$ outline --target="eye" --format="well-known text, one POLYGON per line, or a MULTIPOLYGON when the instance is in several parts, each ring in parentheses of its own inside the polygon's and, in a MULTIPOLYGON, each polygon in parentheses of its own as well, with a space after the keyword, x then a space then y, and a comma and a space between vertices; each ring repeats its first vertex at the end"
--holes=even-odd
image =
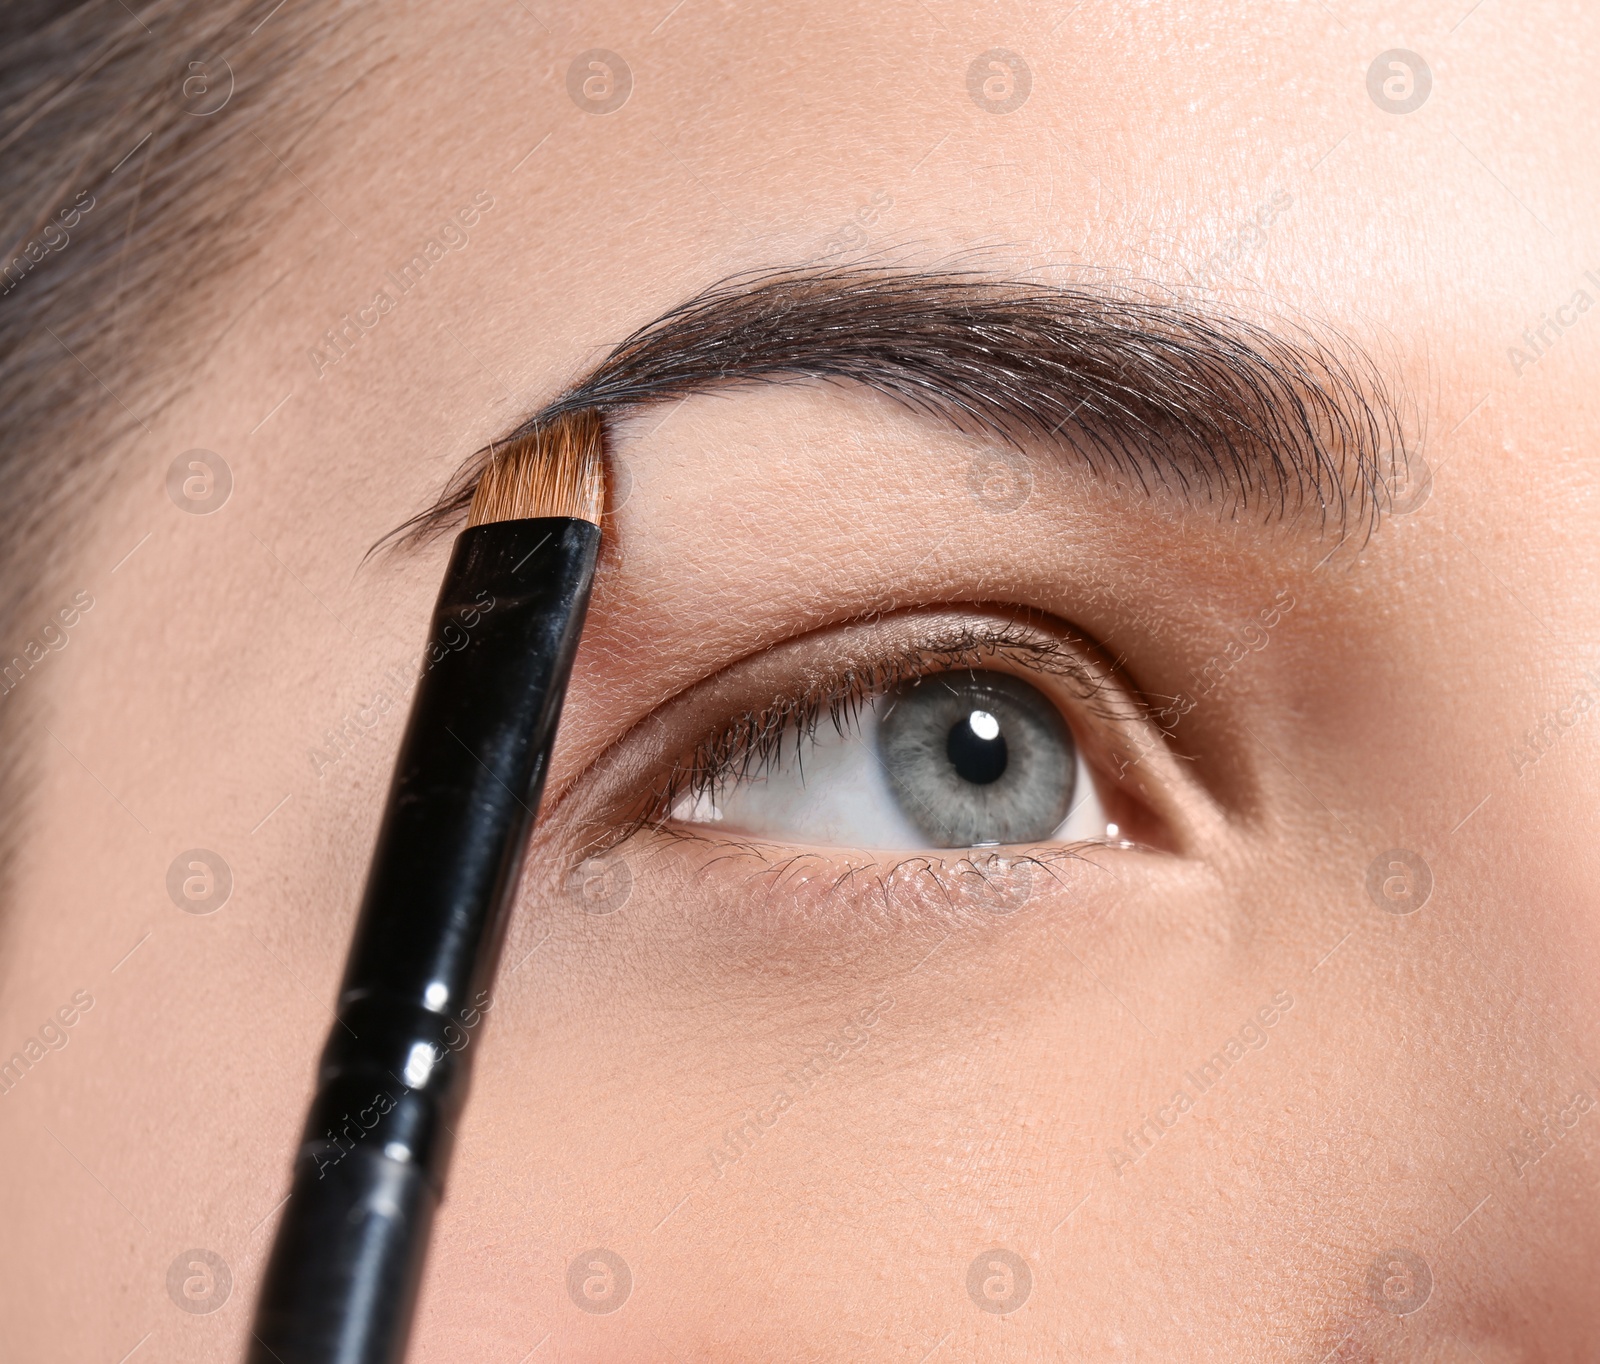
POLYGON ((1116 837, 1071 730, 1056 704, 1038 688, 1011 674, 987 668, 937 672, 898 683, 833 716, 832 725, 791 724, 769 744, 764 761, 744 764, 678 799, 671 812, 676 821, 798 844, 885 849, 956 848, 1053 840, 1072 842, 1116 837))

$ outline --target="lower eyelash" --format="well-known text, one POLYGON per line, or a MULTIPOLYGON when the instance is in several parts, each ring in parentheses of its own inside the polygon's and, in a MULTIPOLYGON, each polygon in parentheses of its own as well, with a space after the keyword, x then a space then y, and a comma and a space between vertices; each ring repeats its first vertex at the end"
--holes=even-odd
POLYGON ((680 846, 703 848, 709 855, 699 868, 748 863, 750 870, 729 899, 745 915, 755 915, 770 931, 831 935, 857 932, 875 923, 881 929, 898 931, 934 920, 951 929, 990 923, 1028 908, 1037 896, 1065 880, 1068 866, 1099 866, 1093 855, 1104 845, 1070 845, 1027 854, 954 850, 946 857, 933 852, 897 856, 890 862, 854 856, 842 861, 837 851, 785 849, 781 856, 773 856, 776 845, 703 833, 690 828, 669 826, 659 832, 680 846))
POLYGON ((699 743, 685 760, 675 765, 648 800, 634 827, 661 826, 687 803, 715 800, 728 783, 760 777, 781 761, 790 742, 796 764, 803 764, 804 750, 825 720, 842 736, 855 730, 862 708, 900 684, 938 672, 977 669, 1002 660, 1024 671, 1066 680, 1091 709, 1106 690, 1106 681, 1067 645, 1018 626, 990 627, 967 625, 864 667, 850 665, 796 694, 744 714, 699 743))

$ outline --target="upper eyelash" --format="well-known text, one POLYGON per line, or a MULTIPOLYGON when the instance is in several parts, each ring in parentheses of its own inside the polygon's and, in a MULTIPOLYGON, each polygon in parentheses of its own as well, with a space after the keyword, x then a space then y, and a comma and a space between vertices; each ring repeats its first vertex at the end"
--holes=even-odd
POLYGON ((1083 705, 1115 715, 1107 697, 1109 678, 1064 642, 1011 622, 1002 626, 964 622, 867 665, 849 664, 796 692, 738 716, 701 741, 671 769, 650 794, 630 829, 662 825, 685 797, 714 796, 729 783, 760 776, 781 761, 791 735, 797 763, 825 720, 842 736, 858 723, 861 709, 894 687, 939 672, 972 669, 1000 659, 1027 671, 1067 680, 1083 705))

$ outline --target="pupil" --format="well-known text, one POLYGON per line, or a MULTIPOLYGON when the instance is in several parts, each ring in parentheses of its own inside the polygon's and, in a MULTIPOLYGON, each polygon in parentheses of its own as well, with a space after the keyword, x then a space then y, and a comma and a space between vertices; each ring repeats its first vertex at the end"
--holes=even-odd
POLYGON ((946 747, 947 755, 958 776, 972 785, 988 785, 999 779, 1005 772, 1008 762, 1007 746, 996 719, 986 711, 975 710, 966 717, 956 722, 949 731, 946 747))

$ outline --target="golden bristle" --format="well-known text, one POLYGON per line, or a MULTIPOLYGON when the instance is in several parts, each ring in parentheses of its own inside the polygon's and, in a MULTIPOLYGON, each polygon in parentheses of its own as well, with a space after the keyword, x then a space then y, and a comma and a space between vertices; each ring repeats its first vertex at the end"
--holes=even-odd
POLYGON ((603 460, 604 424, 599 412, 592 409, 567 413, 495 451, 478 485, 469 512, 468 527, 508 520, 544 517, 571 517, 599 524, 604 507, 605 483, 603 460))

